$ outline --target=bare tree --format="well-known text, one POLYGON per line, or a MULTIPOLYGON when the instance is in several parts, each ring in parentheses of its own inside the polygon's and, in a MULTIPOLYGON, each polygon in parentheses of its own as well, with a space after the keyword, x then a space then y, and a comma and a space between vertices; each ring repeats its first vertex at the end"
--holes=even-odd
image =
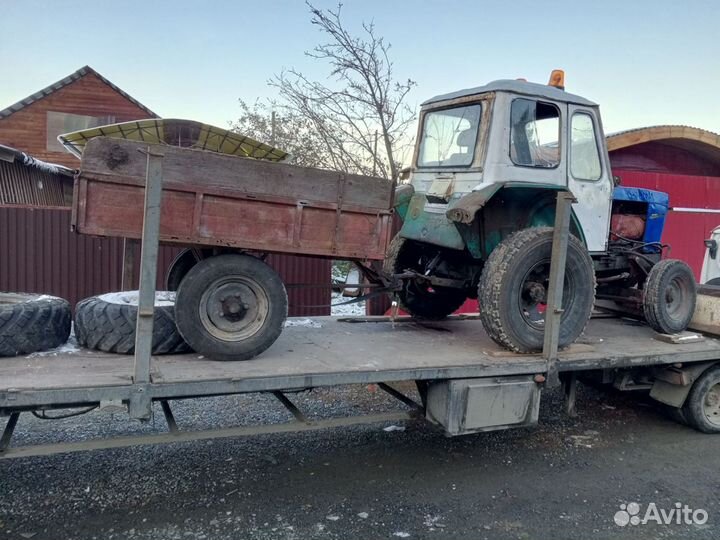
POLYGON ((342 3, 334 10, 321 10, 308 3, 312 17, 310 22, 319 27, 329 41, 306 52, 307 56, 329 63, 331 77, 336 82, 332 87, 310 79, 295 69, 285 71, 271 80, 270 84, 277 88, 289 116, 305 119, 314 129, 318 142, 322 143, 330 168, 397 179, 399 170, 399 159, 403 146, 409 144, 406 133, 414 118, 414 112, 406 103, 407 95, 416 84, 411 78, 401 82, 395 79, 393 64, 389 58, 390 44, 377 35, 373 23, 362 23, 362 35, 356 37, 344 26, 341 17, 342 3))
POLYGON ((230 123, 230 129, 279 148, 291 154, 293 163, 304 166, 332 169, 336 167, 334 162, 328 154, 325 143, 316 129, 314 124, 306 118, 289 108, 271 101, 265 102, 258 100, 251 105, 239 98, 241 113, 237 121, 230 123))

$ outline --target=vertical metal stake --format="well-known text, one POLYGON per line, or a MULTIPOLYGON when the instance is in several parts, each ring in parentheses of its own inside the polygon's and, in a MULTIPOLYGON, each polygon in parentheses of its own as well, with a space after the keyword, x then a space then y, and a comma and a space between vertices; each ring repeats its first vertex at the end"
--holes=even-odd
POLYGON ((557 359, 560 329, 561 325, 563 288, 566 263, 567 249, 569 238, 569 228, 571 212, 571 204, 576 200, 570 192, 559 192, 557 196, 555 222, 554 226, 547 307, 545 315, 545 324, 543 354, 546 361, 547 373, 547 386, 559 386, 559 381, 556 363, 557 359))
POLYGON ((138 313, 136 332, 134 378, 136 384, 150 382, 150 364, 152 344, 155 290, 159 244, 160 214, 162 191, 162 162, 163 154, 153 153, 148 146, 146 153, 147 161, 143 227, 142 236, 138 313))

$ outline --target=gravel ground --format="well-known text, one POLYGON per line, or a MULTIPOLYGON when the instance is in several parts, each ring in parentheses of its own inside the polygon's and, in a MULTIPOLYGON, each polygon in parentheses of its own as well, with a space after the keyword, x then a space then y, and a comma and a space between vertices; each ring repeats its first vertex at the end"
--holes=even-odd
MULTIPOLYGON (((562 396, 553 390, 543 396, 538 428, 481 434, 449 439, 425 422, 408 422, 389 430, 386 423, 297 434, 283 434, 78 453, 68 455, 0 461, 0 539, 176 539, 513 538, 718 538, 719 439, 672 423, 645 401, 625 394, 607 394, 581 386, 578 401, 579 418, 571 419, 561 413, 562 396), (708 511, 707 525, 645 525, 618 527, 612 519, 623 503, 636 502, 671 509, 676 501, 708 511)), ((291 420, 289 415, 271 396, 253 395, 173 402, 180 427, 211 427, 291 420)), ((75 440, 132 432, 162 431, 166 425, 158 408, 154 421, 142 426, 121 416, 96 413, 52 423, 22 414, 15 444, 75 440)), ((295 394, 291 398, 315 418, 396 410, 399 404, 374 387, 348 386, 295 394)))

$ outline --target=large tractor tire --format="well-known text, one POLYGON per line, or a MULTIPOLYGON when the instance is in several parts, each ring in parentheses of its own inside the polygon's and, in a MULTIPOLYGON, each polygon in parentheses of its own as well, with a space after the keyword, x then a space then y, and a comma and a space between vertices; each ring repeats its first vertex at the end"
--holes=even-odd
POLYGON ((673 259, 665 259, 654 265, 650 271, 643 287, 643 313, 648 324, 657 332, 669 334, 681 332, 686 329, 694 313, 697 296, 697 286, 693 272, 685 262, 673 259))
MULTIPOLYGON (((552 248, 553 230, 547 226, 520 230, 506 238, 492 251, 483 269, 478 288, 481 320, 488 335, 497 343, 515 352, 528 353, 539 351, 543 348, 548 286, 552 248)), ((561 348, 574 342, 582 333, 590 317, 593 308, 596 283, 592 261, 583 244, 575 237, 571 235, 568 243, 559 342, 561 348)))
MULTIPOLYGON (((109 353, 124 354, 131 354, 135 353, 136 330, 138 307, 138 290, 105 294, 84 299, 77 304, 75 312, 75 332, 78 343, 82 346, 109 353)), ((152 347, 152 354, 177 354, 189 352, 190 348, 177 330, 174 311, 175 293, 166 291, 157 291, 155 302, 152 347)))
MULTIPOLYGON (((414 317, 429 320, 440 320, 451 314, 462 306, 467 297, 466 291, 461 289, 442 287, 432 287, 426 281, 410 279, 404 282, 403 287, 398 293, 400 307, 414 317)), ((408 240, 398 235, 391 241, 384 264, 384 272, 391 274, 398 274, 410 269, 424 273, 428 262, 436 255, 431 252, 432 246, 426 245, 408 240)))
POLYGON ((52 349, 67 343, 71 329, 71 312, 69 303, 65 300, 60 298, 44 295, 21 293, 0 293, 0 356, 14 356, 52 349))
POLYGON ((204 259, 193 266, 183 279, 178 290, 175 310, 178 327, 182 335, 195 351, 215 360, 248 360, 260 354, 273 344, 282 331, 288 310, 287 294, 281 278, 269 265, 251 255, 225 254, 204 259))

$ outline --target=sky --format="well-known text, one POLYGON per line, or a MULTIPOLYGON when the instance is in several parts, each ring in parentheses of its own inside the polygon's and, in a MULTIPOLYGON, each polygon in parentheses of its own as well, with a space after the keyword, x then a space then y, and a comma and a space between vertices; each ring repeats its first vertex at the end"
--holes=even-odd
MULTIPOLYGON (((342 14, 347 28, 360 32, 362 21, 374 23, 378 33, 392 44, 391 55, 398 78, 417 81, 408 103, 414 106, 435 95, 481 85, 496 79, 520 77, 545 84, 552 68, 565 69, 567 90, 600 103, 606 133, 656 124, 684 124, 720 133, 720 0, 632 0, 458 1, 345 0, 342 14)), ((315 79, 325 80, 329 72, 323 63, 309 58, 303 53, 326 39, 311 23, 307 6, 300 0, 225 1, 47 0, 0 0, 0 53, 4 63, 0 76, 0 109, 10 105, 87 64, 161 116, 192 119, 224 127, 239 115, 238 97, 248 102, 275 96, 267 80, 287 67, 299 70, 315 79)), ((317 7, 334 7, 338 2, 317 0, 317 7)))

